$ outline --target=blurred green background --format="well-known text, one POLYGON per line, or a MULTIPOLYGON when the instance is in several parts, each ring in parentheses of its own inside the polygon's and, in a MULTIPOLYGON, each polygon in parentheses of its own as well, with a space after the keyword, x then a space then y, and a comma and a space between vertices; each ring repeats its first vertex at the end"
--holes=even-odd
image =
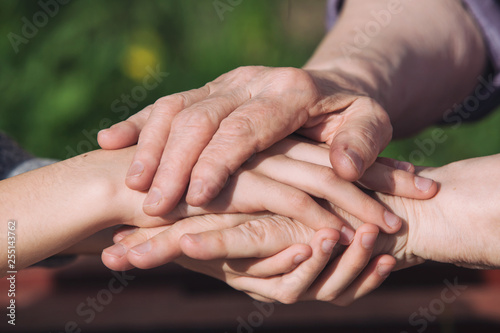
MULTIPOLYGON (((28 150, 36 155, 63 159, 98 147, 95 138, 99 129, 126 118, 164 95, 199 87, 223 73, 241 65, 302 66, 312 53, 324 34, 325 1, 276 0, 241 0, 123 1, 75 0, 63 5, 53 0, 43 0, 46 8, 36 1, 13 1, 3 0, 0 5, 0 32, 2 37, 0 44, 0 88, 1 104, 0 129, 12 136, 28 150), (145 76, 153 83, 151 75, 157 69, 168 73, 154 89, 145 90, 143 83, 145 76), (130 96, 128 102, 123 99, 126 94, 130 96)), ((455 160, 500 152, 500 113, 498 112, 477 123, 460 125, 457 129, 444 127, 446 140, 430 144, 432 129, 422 132, 418 137, 394 142, 385 150, 384 155, 412 161, 417 164, 430 165, 441 165, 455 160)))

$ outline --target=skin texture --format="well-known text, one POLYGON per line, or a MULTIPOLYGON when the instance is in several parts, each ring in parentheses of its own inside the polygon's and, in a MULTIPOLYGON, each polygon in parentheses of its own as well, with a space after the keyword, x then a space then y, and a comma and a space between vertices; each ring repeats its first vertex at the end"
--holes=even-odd
MULTIPOLYGON (((302 169, 311 163, 295 159, 285 150, 290 150, 290 141, 286 141, 266 155, 258 156, 228 184, 225 194, 203 209, 181 204, 171 213, 162 217, 152 217, 145 214, 140 206, 146 193, 131 190, 122 182, 136 147, 113 151, 95 151, 5 180, 0 182, 0 214, 8 220, 16 220, 16 268, 20 269, 57 253, 101 230, 121 224, 145 227, 154 227, 173 223, 185 216, 213 213, 226 213, 271 211, 295 218, 318 230, 325 227, 337 230, 342 243, 349 244, 354 234, 344 222, 308 196, 311 187, 297 188, 291 186, 303 186, 279 178, 273 179, 274 173, 266 170, 274 168, 293 171, 302 169), (237 186, 237 181, 240 177, 248 186, 237 186), (259 165, 268 157, 272 165, 259 165), (261 193, 266 192, 265 201, 261 193), (290 207, 283 203, 294 203, 290 207)), ((331 199, 342 200, 342 193, 348 191, 355 196, 363 194, 354 185, 331 176, 329 180, 331 186, 314 189, 316 195, 331 199)), ((386 184, 386 188, 400 190, 391 183, 391 172, 406 182, 414 183, 416 179, 413 174, 381 164, 372 176, 386 184), (380 177, 385 171, 388 176, 380 177)), ((317 175, 311 175, 309 179, 315 183, 325 182, 326 169, 332 171, 324 166, 316 166, 317 175)), ((427 198, 435 193, 437 186, 433 183, 428 192, 415 191, 406 195, 427 198)), ((7 246, 0 249, 2 256, 1 267, 3 274, 7 269, 7 246)), ((378 209, 371 201, 363 204, 366 209, 378 209)), ((7 233, 0 233, 2 243, 7 244, 7 233)), ((400 224, 395 226, 394 231, 400 228, 400 224)))
MULTIPOLYGON (((216 277, 260 300, 275 301, 290 303, 300 300, 316 299, 346 305, 377 287, 393 268, 400 269, 431 260, 473 268, 500 268, 500 246, 497 241, 500 234, 500 222, 498 218, 498 196, 496 186, 500 180, 497 170, 500 159, 500 154, 491 156, 461 161, 438 168, 420 168, 416 172, 440 182, 440 193, 428 200, 417 200, 377 193, 373 194, 374 198, 403 218, 402 228, 394 235, 380 234, 374 241, 378 231, 375 226, 361 223, 359 219, 327 203, 323 206, 357 229, 356 237, 344 253, 338 256, 342 249, 337 246, 327 251, 321 251, 325 239, 336 245, 339 235, 331 229, 314 230, 295 220, 280 216, 205 215, 186 219, 178 222, 174 225, 150 229, 125 230, 117 233, 114 239, 116 244, 103 252, 103 262, 111 269, 150 268, 176 260, 184 266, 216 277), (246 255, 249 259, 244 263, 231 261, 246 255), (308 258, 300 263, 293 261, 298 255, 308 258), (368 234, 373 240, 363 238, 368 234), (205 260, 201 266, 197 260, 205 260), (185 255, 195 260, 186 260, 185 255), (330 257, 335 258, 329 264, 330 257)), ((322 148, 322 153, 315 147, 306 155, 320 159, 319 155, 328 156, 328 148, 322 148)))
POLYGON ((395 129, 396 136, 414 133, 442 118, 444 111, 472 91, 485 65, 485 49, 478 29, 458 0, 442 0, 402 1, 400 6, 389 6, 386 0, 363 1, 349 0, 345 4, 338 22, 328 34, 304 68, 273 68, 258 66, 241 67, 222 75, 200 88, 164 97, 127 120, 99 133, 98 140, 103 149, 115 149, 138 143, 138 148, 126 178, 126 184, 132 189, 150 192, 144 203, 145 213, 156 216, 172 211, 187 189, 186 201, 193 206, 201 206, 215 198, 231 175, 251 156, 296 131, 312 139, 330 145, 330 163, 337 175, 348 181, 358 180, 389 142, 395 129), (378 33, 363 38, 358 36, 358 32, 373 24, 379 24, 378 33))

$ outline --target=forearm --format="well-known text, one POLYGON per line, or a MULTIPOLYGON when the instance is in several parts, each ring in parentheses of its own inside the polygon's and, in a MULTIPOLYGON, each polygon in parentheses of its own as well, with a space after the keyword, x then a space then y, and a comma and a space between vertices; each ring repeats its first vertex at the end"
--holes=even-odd
POLYGON ((347 0, 344 5, 340 18, 304 68, 310 70, 318 70, 338 76, 339 71, 356 78, 354 90, 363 91, 380 103, 388 113, 394 128, 395 136, 408 135, 442 118, 444 112, 469 94, 477 83, 477 78, 484 70, 486 55, 482 39, 478 29, 470 16, 458 0, 432 0, 412 1, 402 0, 399 6, 391 6, 392 1, 380 0, 373 1, 347 0))
MULTIPOLYGON (((120 167, 112 164, 112 159, 124 155, 123 151, 102 153, 98 151, 86 154, 39 169, 5 180, 0 182, 0 214, 4 231, 0 231, 2 242, 0 265, 2 274, 6 271, 7 257, 7 221, 16 221, 15 233, 16 237, 15 247, 16 251, 16 269, 20 269, 59 252, 72 245, 88 237, 98 231, 117 223, 119 218, 115 203, 119 197, 115 187, 111 186, 108 177, 109 171, 120 172, 120 167), (105 167, 109 161, 109 168, 105 167)), ((127 164, 123 163, 122 173, 124 178, 127 164)))

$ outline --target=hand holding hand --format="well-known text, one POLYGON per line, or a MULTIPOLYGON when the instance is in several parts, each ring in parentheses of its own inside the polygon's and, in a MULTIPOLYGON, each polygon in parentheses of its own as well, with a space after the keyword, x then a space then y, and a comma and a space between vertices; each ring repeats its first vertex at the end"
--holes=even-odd
POLYGON ((391 138, 392 128, 387 114, 377 102, 368 96, 362 82, 339 71, 310 71, 294 68, 273 68, 252 66, 235 69, 200 88, 164 97, 127 120, 99 133, 98 140, 103 149, 115 149, 125 147, 138 142, 138 148, 127 174, 126 183, 132 189, 149 192, 144 204, 144 209, 147 214, 158 216, 171 211, 181 198, 189 182, 186 200, 190 205, 201 206, 215 198, 232 174, 255 153, 263 150, 302 127, 302 134, 330 145, 330 165, 338 176, 349 181, 358 180, 385 147, 391 138))

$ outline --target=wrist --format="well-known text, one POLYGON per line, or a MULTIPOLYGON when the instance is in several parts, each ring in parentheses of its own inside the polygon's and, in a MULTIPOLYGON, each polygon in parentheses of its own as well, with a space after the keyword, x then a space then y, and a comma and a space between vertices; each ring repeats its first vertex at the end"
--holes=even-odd
POLYGON ((98 150, 77 156, 67 162, 85 185, 85 190, 81 194, 85 196, 89 206, 93 208, 89 215, 97 214, 88 220, 93 225, 93 229, 97 231, 117 225, 129 220, 135 213, 135 207, 133 198, 136 191, 130 190, 125 184, 124 179, 135 149, 131 148, 111 151, 98 150))
POLYGON ((386 111, 390 118, 394 128, 396 137, 411 134, 441 119, 445 111, 462 100, 472 91, 477 83, 477 77, 483 72, 486 56, 484 44, 479 30, 470 16, 458 0, 450 0, 437 2, 428 0, 416 1, 405 1, 398 10, 390 15, 390 21, 385 26, 376 20, 373 13, 388 12, 388 1, 363 1, 351 0, 345 2, 341 17, 303 69, 319 71, 331 70, 350 75, 362 83, 364 92, 380 104, 386 111), (369 34, 366 30, 369 25, 378 25, 378 34, 369 34))
POLYGON ((414 254, 428 260, 448 263, 471 268, 495 268, 500 266, 498 239, 500 235, 498 220, 498 207, 497 203, 500 197, 497 193, 496 185, 500 180, 496 170, 500 159, 499 155, 472 159, 452 163, 442 167, 424 169, 420 174, 425 177, 432 178, 440 183, 440 189, 437 195, 432 199, 418 202, 409 219, 410 225, 414 226, 409 234, 408 247, 414 254), (482 172, 473 172, 480 169, 482 172))

